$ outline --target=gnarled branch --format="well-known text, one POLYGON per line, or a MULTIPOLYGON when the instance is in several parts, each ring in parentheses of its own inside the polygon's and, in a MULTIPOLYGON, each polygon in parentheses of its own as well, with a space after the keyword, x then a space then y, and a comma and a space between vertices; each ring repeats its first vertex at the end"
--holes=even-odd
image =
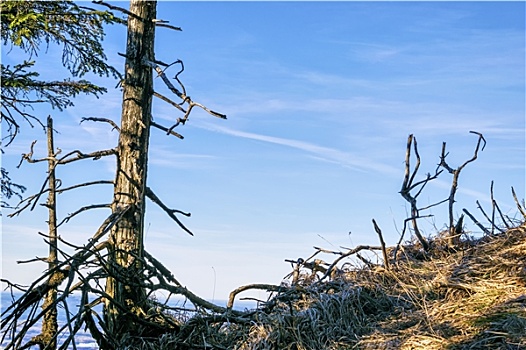
POLYGON ((440 162, 438 166, 446 169, 449 173, 453 175, 449 198, 449 224, 448 228, 450 237, 450 244, 455 246, 458 242, 458 238, 455 234, 455 228, 454 221, 453 208, 455 200, 455 195, 457 190, 458 184, 458 180, 461 170, 468 164, 476 160, 478 156, 479 148, 482 152, 485 149, 486 142, 482 134, 478 132, 474 131, 469 132, 478 135, 477 143, 472 158, 468 159, 461 165, 458 168, 454 169, 446 162, 446 158, 448 154, 446 151, 446 142, 443 142, 441 155, 440 158, 440 162), (482 142, 483 142, 482 148, 480 149, 482 142))

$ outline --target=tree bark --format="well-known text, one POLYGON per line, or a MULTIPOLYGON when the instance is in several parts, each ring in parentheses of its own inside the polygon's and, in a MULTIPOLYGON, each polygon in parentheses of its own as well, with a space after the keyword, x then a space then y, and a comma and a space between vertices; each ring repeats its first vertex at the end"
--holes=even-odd
MULTIPOLYGON (((53 121, 50 115, 47 119, 47 137, 48 159, 48 171, 49 175, 48 180, 49 192, 46 204, 49 212, 48 224, 49 244, 48 267, 50 271, 54 270, 57 266, 57 236, 56 195, 56 181, 55 172, 56 160, 54 150, 53 121)), ((58 328, 57 317, 57 308, 55 304, 57 299, 57 286, 53 286, 47 293, 42 307, 44 310, 49 308, 43 318, 41 335, 43 344, 49 349, 56 349, 56 340, 54 336, 57 332, 58 328)))
POLYGON ((114 300, 106 300, 105 315, 109 333, 118 340, 124 333, 136 334, 138 330, 132 321, 131 313, 139 316, 142 313, 146 297, 145 291, 140 285, 142 276, 140 259, 143 255, 143 238, 147 165, 151 108, 153 92, 152 69, 144 64, 144 60, 154 61, 154 45, 156 6, 156 1, 131 0, 130 11, 135 16, 128 16, 128 27, 125 72, 124 80, 122 81, 123 95, 120 136, 118 145, 117 170, 112 207, 113 213, 131 204, 131 207, 111 231, 109 239, 109 275, 106 286, 106 293, 114 300))

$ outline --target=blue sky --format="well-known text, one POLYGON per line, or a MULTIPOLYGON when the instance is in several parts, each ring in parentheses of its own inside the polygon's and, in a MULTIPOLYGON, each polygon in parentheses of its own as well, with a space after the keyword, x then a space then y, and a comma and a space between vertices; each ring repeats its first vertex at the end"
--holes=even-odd
MULTIPOLYGON (((183 220, 196 236, 188 236, 150 202, 147 207, 146 248, 166 264, 179 280, 201 296, 224 300, 232 289, 248 283, 280 283, 291 267, 283 260, 309 257, 315 245, 334 250, 379 242, 370 220, 376 219, 389 245, 395 244, 409 207, 399 194, 403 178, 406 141, 409 134, 416 135, 422 160, 420 177, 436 169, 443 141, 447 143, 449 165, 457 167, 472 156, 477 139, 469 130, 482 132, 488 144, 477 160, 462 170, 455 212, 458 217, 465 208, 482 220, 476 199, 489 211, 489 186, 493 179, 495 196, 505 214, 516 215, 509 187, 514 186, 521 200, 525 192, 525 4, 521 2, 159 2, 157 16, 183 28, 182 33, 159 28, 156 34, 156 58, 166 62, 183 59, 186 71, 180 76, 191 98, 229 116, 225 122, 196 109, 188 124, 176 130, 186 137, 182 141, 152 130, 148 184, 169 206, 193 213, 183 220)), ((35 110, 45 118, 50 112, 60 133, 55 144, 65 151, 77 148, 87 151, 113 147, 118 136, 105 125, 78 122, 84 116, 119 118, 121 91, 114 89, 115 82, 92 77, 111 91, 99 99, 82 96, 75 100, 76 106, 61 113, 43 108, 35 110)), ((3 217, 2 276, 26 284, 44 268, 38 265, 15 265, 14 261, 45 255, 46 248, 36 232, 46 230, 44 207, 14 219, 3 217)), ((25 127, 15 143, 7 148, 2 160, 13 178, 29 186, 28 194, 37 191, 45 177, 45 166, 24 164, 19 170, 14 168, 33 139, 40 139, 36 152, 45 153, 45 138, 40 129, 25 127)), ((59 170, 59 176, 66 185, 97 178, 113 179, 113 158, 96 161, 86 161, 59 170)), ((112 188, 103 186, 58 196, 61 215, 72 212, 76 206, 111 201, 112 188)), ((100 209, 74 219, 59 232, 64 238, 82 244, 109 212, 100 209)), ((428 186, 418 200, 421 207, 448 197, 451 175, 445 174, 428 186)), ((111 27, 105 45, 110 61, 120 68, 124 64, 116 52, 125 52, 125 28, 111 27)), ((43 78, 56 79, 61 71, 59 50, 53 47, 38 56, 38 66, 43 78)), ((447 223, 447 206, 432 208, 434 218, 420 223, 426 235, 433 234, 447 223)), ((180 114, 164 102, 155 100, 153 116, 157 122, 169 126, 180 114)), ((10 65, 23 59, 21 52, 2 50, 2 61, 10 65)), ((166 96, 170 94, 157 78, 155 87, 166 96)), ((467 219, 467 229, 481 234, 467 219)))

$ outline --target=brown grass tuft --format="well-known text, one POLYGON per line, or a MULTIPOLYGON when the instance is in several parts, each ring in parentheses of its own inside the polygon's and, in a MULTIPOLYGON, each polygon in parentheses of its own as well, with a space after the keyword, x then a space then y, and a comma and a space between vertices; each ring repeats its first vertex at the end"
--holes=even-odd
MULTIPOLYGON (((332 280, 319 282, 307 279, 274 295, 258 309, 241 316, 223 315, 198 315, 186 322, 179 333, 162 337, 152 349, 233 349, 244 350, 275 349, 305 350, 368 349, 526 349, 526 224, 494 236, 487 236, 477 240, 466 240, 455 250, 450 249, 440 235, 430 241, 431 250, 424 254, 417 245, 408 245, 399 250, 396 263, 388 270, 378 265, 345 270, 332 280)), ((393 249, 388 249, 392 259, 393 249)))

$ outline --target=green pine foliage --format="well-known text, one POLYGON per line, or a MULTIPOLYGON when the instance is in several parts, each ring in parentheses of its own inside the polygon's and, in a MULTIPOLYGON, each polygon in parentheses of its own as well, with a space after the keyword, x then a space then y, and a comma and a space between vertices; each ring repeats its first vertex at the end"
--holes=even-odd
POLYGON ((6 125, 8 144, 14 139, 20 127, 20 119, 24 119, 32 126, 34 121, 43 126, 39 116, 34 116, 31 106, 38 103, 47 103, 53 107, 61 110, 73 104, 71 99, 80 93, 92 94, 97 96, 107 90, 80 78, 88 73, 119 78, 119 72, 108 63, 102 44, 105 35, 104 26, 108 24, 120 23, 124 21, 108 11, 101 11, 77 5, 70 1, 2 1, 0 5, 1 13, 1 37, 4 47, 11 51, 15 46, 27 53, 27 59, 13 67, 1 64, 2 94, 2 120, 6 125), (35 60, 39 53, 46 52, 50 44, 62 46, 62 64, 71 73, 70 77, 55 81, 43 81, 38 79, 39 73, 34 70, 35 60))
POLYGON ((124 21, 108 11, 100 11, 77 5, 70 1, 2 1, 1 6, 1 37, 4 45, 10 45, 19 47, 31 56, 37 55, 42 48, 42 44, 48 45, 54 43, 63 46, 62 63, 75 77, 80 77, 89 72, 95 73, 104 76, 112 75, 117 78, 118 71, 106 63, 106 57, 102 45, 105 34, 104 29, 105 24, 120 23, 124 21))
MULTIPOLYGON (((32 127, 36 124, 44 128, 43 116, 35 114, 34 106, 38 104, 47 104, 60 111, 73 105, 72 98, 82 93, 98 96, 106 91, 105 87, 98 86, 85 79, 79 79, 88 73, 120 79, 119 71, 109 64, 102 45, 105 34, 105 25, 126 22, 109 11, 102 11, 78 5, 70 1, 1 1, 0 9, 1 38, 5 56, 18 47, 28 58, 13 66, 1 64, 1 119, 4 129, 1 141, 2 148, 8 146, 17 136, 23 121, 32 127), (71 75, 55 81, 46 81, 39 79, 40 74, 35 68, 35 62, 39 54, 45 54, 50 45, 58 45, 62 50, 62 63, 71 75)), ((1 191, 3 199, 8 199, 14 194, 19 195, 20 188, 7 177, 7 171, 2 167, 1 191)), ((2 201, 2 207, 6 207, 7 203, 2 201)))

